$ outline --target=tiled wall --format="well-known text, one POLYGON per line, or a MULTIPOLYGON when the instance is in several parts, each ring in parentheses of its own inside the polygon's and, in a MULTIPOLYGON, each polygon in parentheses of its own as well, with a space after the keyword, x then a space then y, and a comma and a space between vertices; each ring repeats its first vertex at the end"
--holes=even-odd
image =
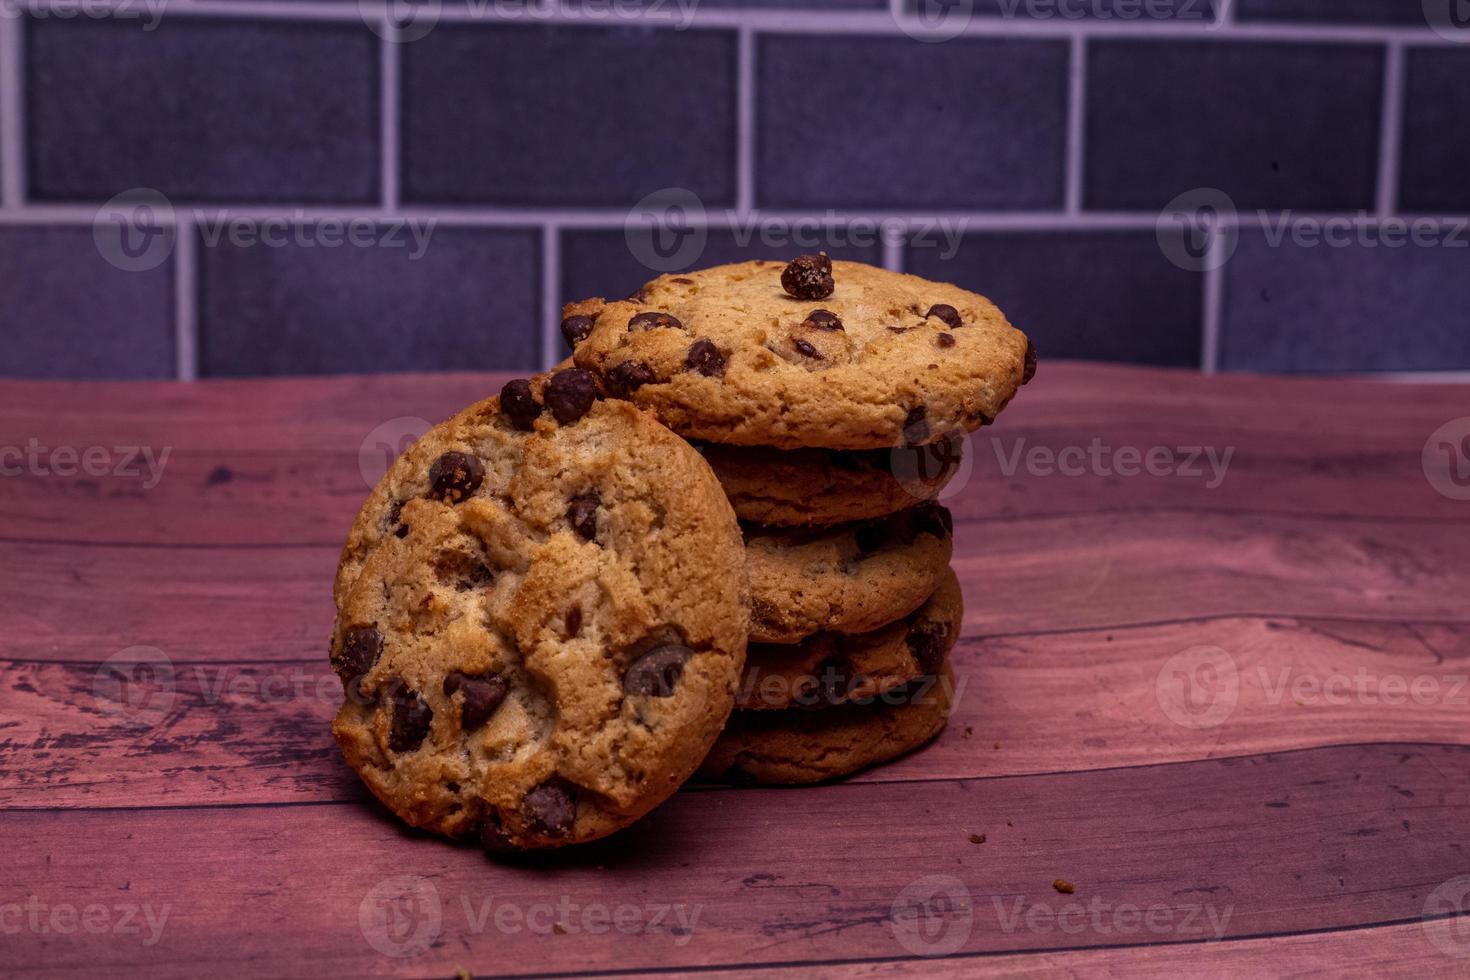
POLYGON ((444 0, 391 15, 378 0, 113 0, 110 17, 66 0, 31 0, 27 17, 6 5, 0 26, 0 377, 152 378, 540 367, 561 358, 556 311, 564 299, 628 293, 657 272, 754 256, 783 257, 816 249, 972 286, 995 299, 1047 355, 1227 370, 1309 372, 1470 370, 1470 25, 1417 0, 866 0, 444 0))

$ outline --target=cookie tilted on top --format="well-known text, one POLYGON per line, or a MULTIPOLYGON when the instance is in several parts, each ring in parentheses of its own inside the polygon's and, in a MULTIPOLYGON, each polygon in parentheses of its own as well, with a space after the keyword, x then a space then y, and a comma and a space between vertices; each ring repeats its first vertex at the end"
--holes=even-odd
POLYGON ((994 419, 1035 367, 1030 342, 984 297, 954 286, 817 254, 786 263, 754 261, 656 278, 631 298, 611 303, 596 299, 566 306, 563 327, 578 366, 596 374, 608 390, 650 409, 679 434, 728 445, 853 450, 926 443, 957 431, 971 432, 994 419))

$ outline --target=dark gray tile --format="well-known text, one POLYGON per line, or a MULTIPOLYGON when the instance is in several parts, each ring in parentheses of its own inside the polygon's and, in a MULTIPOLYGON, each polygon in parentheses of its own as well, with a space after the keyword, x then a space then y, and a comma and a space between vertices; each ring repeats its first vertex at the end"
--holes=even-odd
POLYGON ((1212 21, 1217 0, 1090 0, 973 0, 967 3, 956 0, 906 0, 906 10, 922 18, 923 23, 940 26, 951 23, 947 18, 962 17, 967 10, 978 16, 1065 22, 1082 20, 1132 24, 1143 24, 1156 21, 1212 21))
POLYGON ((231 244, 228 234, 209 246, 206 229, 201 229, 200 375, 287 375, 430 370, 534 369, 540 365, 540 238, 535 231, 435 227, 422 248, 406 230, 397 237, 402 247, 292 244, 283 247, 231 244))
POLYGON ((756 197, 765 206, 790 207, 998 208, 1016 209, 1056 207, 1062 203, 1068 54, 1065 41, 957 39, 931 45, 900 37, 773 35, 759 38, 757 57, 756 197))
POLYGON ((172 263, 167 260, 147 271, 127 271, 109 264, 95 245, 92 227, 53 227, 0 226, 0 334, 0 376, 57 379, 142 379, 175 377, 172 263))
POLYGON ((1226 293, 1220 343, 1222 367, 1233 371, 1300 372, 1447 370, 1470 368, 1470 236, 1463 228, 1457 233, 1458 248, 1441 233, 1435 246, 1369 244, 1371 238, 1351 247, 1303 246, 1287 236, 1274 246, 1266 230, 1246 230, 1226 270, 1226 293))
POLYGON ((1375 195, 1384 53, 1379 46, 1261 42, 1110 40, 1089 42, 1085 150, 1084 198, 1087 208, 1158 210, 1184 191, 1208 186, 1226 191, 1240 208, 1350 210, 1372 207, 1375 195))
POLYGON ((1043 358, 1069 358, 1192 367, 1200 365, 1202 328, 1202 286, 1200 274, 1180 270, 1165 258, 1152 232, 1113 231, 971 233, 951 259, 940 247, 910 248, 906 254, 906 271, 934 280, 952 282, 990 297, 1016 326, 1031 336, 1043 358))
POLYGON ((1470 119, 1470 48, 1408 49, 1398 207, 1403 212, 1470 212, 1470 127, 1465 122, 1470 119))
POLYGON ((735 191, 735 34, 726 31, 548 26, 439 25, 430 35, 403 48, 402 182, 404 199, 417 202, 628 206, 652 191, 667 187, 686 187, 709 203, 730 203, 735 191))
MULTIPOLYGON (((596 296, 625 297, 659 274, 761 258, 785 262, 803 252, 821 250, 838 259, 882 264, 882 244, 871 226, 826 231, 814 225, 804 225, 799 243, 784 236, 780 228, 765 232, 751 228, 710 230, 702 248, 693 249, 673 268, 662 262, 653 267, 640 257, 647 247, 648 234, 637 235, 631 243, 622 230, 571 230, 562 232, 561 294, 567 301, 596 296), (808 231, 819 236, 814 239, 805 237, 808 231)), ((672 247, 665 254, 675 254, 672 247)))
POLYGON ((376 200, 379 191, 378 40, 363 25, 310 23, 247 23, 225 20, 195 20, 169 15, 150 33, 134 21, 41 19, 26 24, 28 175, 30 197, 40 200, 106 199, 132 187, 152 187, 177 200, 249 202, 359 202, 376 200))
POLYGON ((1235 0, 1235 14, 1238 20, 1247 21, 1324 22, 1405 26, 1427 26, 1422 6, 1418 0, 1235 0))

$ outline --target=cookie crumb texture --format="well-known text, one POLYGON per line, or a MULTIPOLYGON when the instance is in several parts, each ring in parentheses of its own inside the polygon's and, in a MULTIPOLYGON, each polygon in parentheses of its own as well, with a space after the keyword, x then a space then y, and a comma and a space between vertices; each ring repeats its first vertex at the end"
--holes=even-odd
POLYGON ((873 449, 938 440, 959 431, 970 432, 994 420, 1028 376, 1029 341, 984 297, 953 286, 852 262, 830 262, 830 291, 815 290, 821 269, 791 269, 797 262, 751 261, 655 279, 627 301, 588 300, 565 307, 564 333, 574 345, 575 364, 596 374, 611 392, 652 409, 679 434, 720 443, 794 448, 873 449))
POLYGON ((432 430, 399 459, 373 492, 351 531, 339 570, 332 662, 348 693, 333 726, 344 756, 378 798, 412 826, 479 842, 491 850, 551 847, 599 838, 634 821, 671 794, 697 767, 732 709, 746 643, 748 609, 740 528, 712 473, 695 451, 648 415, 625 403, 593 401, 579 371, 510 385, 503 397, 477 404, 432 430))
POLYGON ((698 771, 702 779, 734 783, 809 784, 840 778, 913 751, 936 737, 946 726, 955 692, 952 669, 946 659, 938 676, 923 678, 869 702, 853 702, 819 710, 737 712, 698 771))
POLYGON ((885 518, 830 528, 747 527, 747 564, 751 585, 751 641, 761 643, 794 644, 818 632, 867 633, 911 614, 933 594, 948 573, 952 550, 952 519, 947 509, 935 504, 924 504, 885 518))

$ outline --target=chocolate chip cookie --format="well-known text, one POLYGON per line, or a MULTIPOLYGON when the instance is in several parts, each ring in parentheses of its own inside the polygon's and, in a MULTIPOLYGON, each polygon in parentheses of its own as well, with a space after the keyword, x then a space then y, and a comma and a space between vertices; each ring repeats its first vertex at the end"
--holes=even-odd
POLYGON ((752 644, 748 649, 745 670, 736 704, 737 709, 754 710, 825 707, 854 700, 868 699, 922 677, 937 674, 946 651, 952 647, 960 632, 963 616, 963 599, 957 577, 949 570, 937 590, 922 607, 908 617, 866 634, 819 633, 795 645, 752 644))
POLYGON ((1035 354, 1028 340, 986 298, 953 286, 853 262, 833 262, 818 254, 788 263, 753 261, 657 278, 629 299, 612 302, 596 299, 567 305, 562 326, 577 365, 596 374, 609 391, 650 408, 680 434, 717 443, 792 448, 872 449, 929 442, 960 431, 971 432, 994 419, 1034 370, 1035 354))
POLYGON ((839 778, 910 752, 935 738, 945 727, 955 693, 953 673, 947 660, 936 677, 920 679, 869 701, 856 701, 821 710, 737 711, 698 772, 702 778, 737 783, 782 784, 808 784, 839 778))
POLYGON ((952 520, 947 509, 931 503, 875 520, 829 528, 778 528, 746 526, 747 564, 751 586, 751 641, 761 643, 794 644, 818 632, 865 633, 907 616, 924 603, 944 579, 952 553, 952 520))
POLYGON ((885 516, 937 497, 960 467, 960 445, 946 441, 927 445, 898 447, 887 450, 847 451, 812 449, 781 450, 769 447, 743 447, 704 443, 697 445, 714 470, 740 519, 766 525, 793 526, 832 525, 885 516))
POLYGON ((345 758, 379 799, 410 825, 483 843, 489 849, 553 847, 597 838, 625 826, 669 796, 695 769, 733 707, 744 654, 748 616, 741 532, 710 468, 688 444, 627 402, 597 400, 592 377, 571 369, 534 382, 512 381, 500 394, 435 427, 395 463, 364 507, 343 554, 331 661, 348 694, 333 727, 345 758))

